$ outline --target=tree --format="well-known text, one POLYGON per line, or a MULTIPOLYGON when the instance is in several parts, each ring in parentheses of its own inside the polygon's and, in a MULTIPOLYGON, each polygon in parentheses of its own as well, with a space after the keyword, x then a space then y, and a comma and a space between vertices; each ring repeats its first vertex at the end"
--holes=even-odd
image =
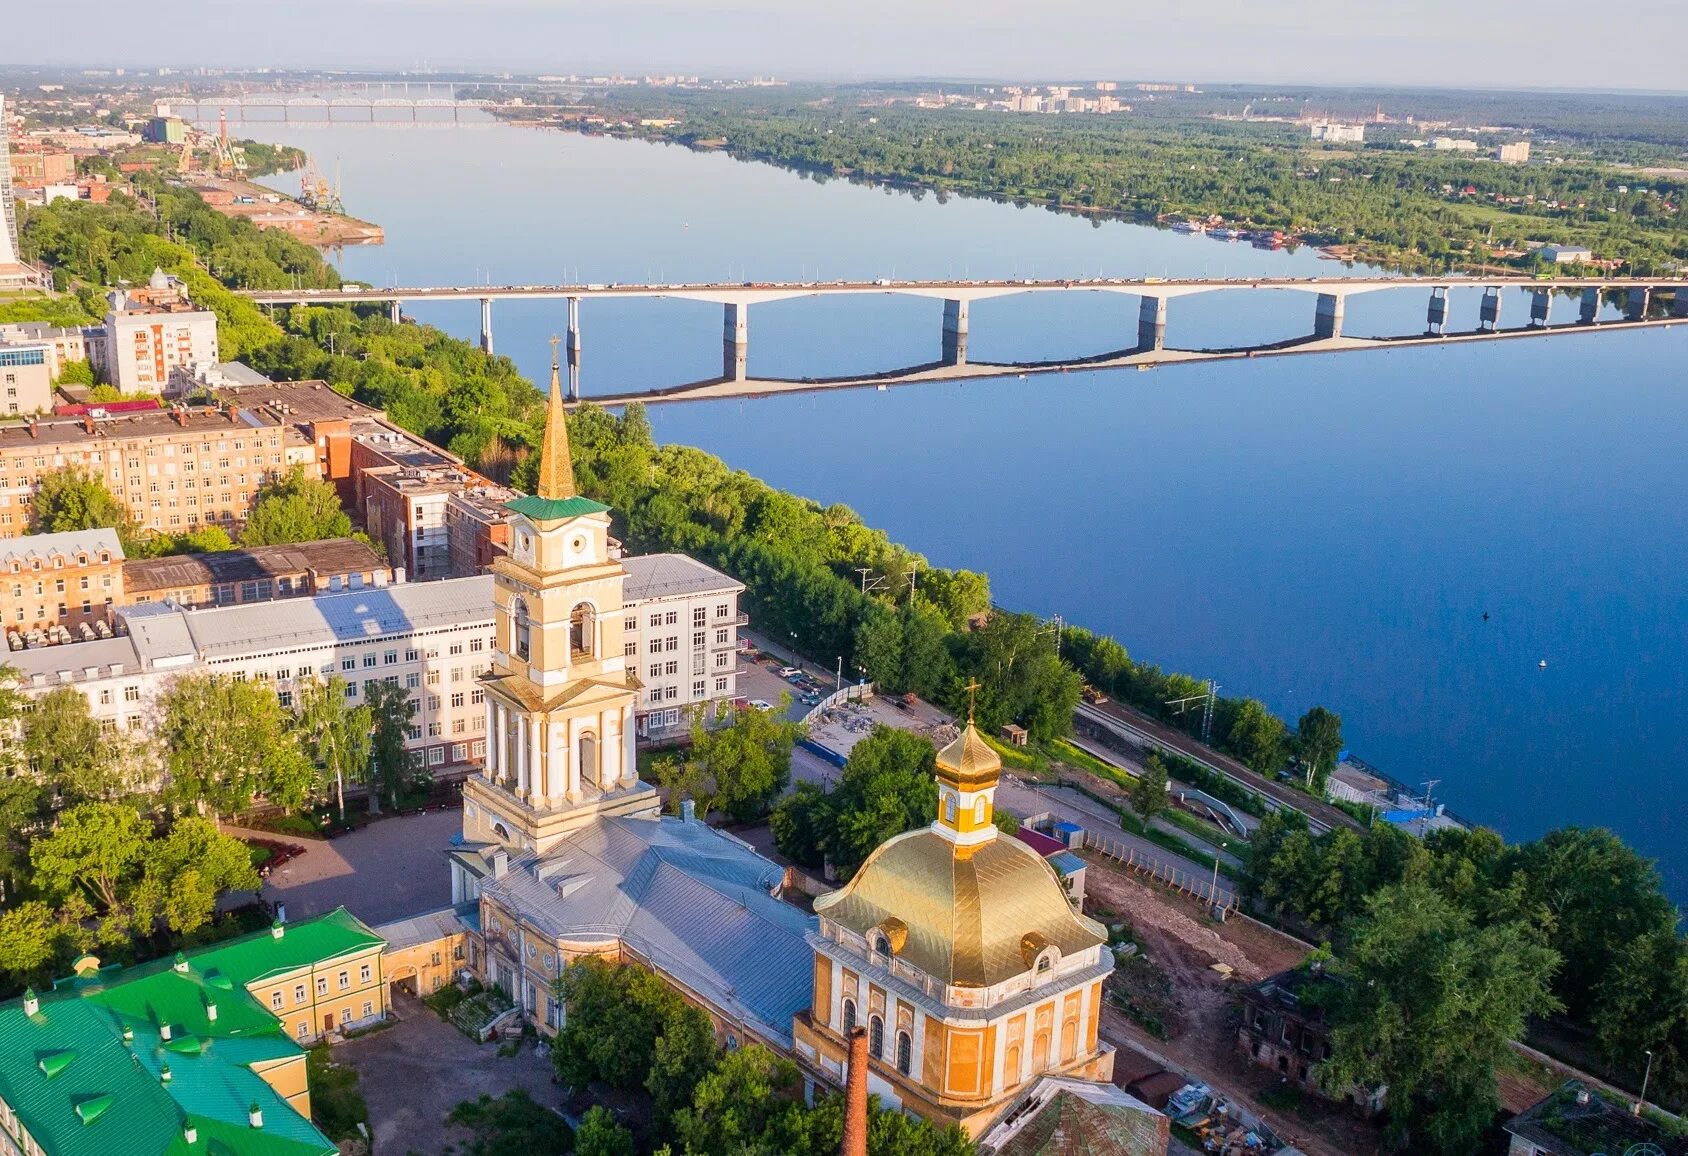
POLYGON ((297 731, 268 683, 240 681, 208 674, 188 674, 174 680, 159 699, 159 731, 170 781, 166 791, 174 801, 214 815, 244 811, 260 793, 272 803, 289 809, 299 806, 308 796, 317 774, 299 746, 297 731))
POLYGON ((790 794, 780 801, 768 818, 770 829, 779 853, 803 867, 818 868, 824 864, 826 835, 835 823, 835 809, 830 796, 812 783, 798 782, 790 794))
POLYGON ((686 1156, 714 1156, 719 1153, 792 1151, 789 1144, 780 1142, 774 1137, 800 1131, 802 1078, 795 1064, 758 1045, 751 1045, 726 1053, 713 1071, 699 1080, 692 1106, 675 1117, 674 1132, 686 1156))
POLYGON ((339 817, 345 819, 344 783, 361 781, 369 769, 372 746, 373 712, 368 705, 350 706, 345 682, 336 675, 325 680, 313 678, 303 680, 298 687, 298 726, 308 752, 312 753, 326 780, 333 784, 339 817))
POLYGON ((633 1134, 616 1122, 614 1115, 602 1105, 593 1105, 583 1116, 574 1136, 574 1156, 634 1156, 633 1134))
POLYGON ((447 1118, 448 1122, 468 1129, 474 1136, 465 1147, 467 1156, 565 1156, 574 1148, 567 1125, 550 1109, 534 1101, 526 1091, 518 1088, 496 1099, 484 1093, 477 1100, 460 1102, 447 1118))
POLYGON ((1240 759, 1257 772, 1269 775, 1277 771, 1282 763, 1286 738, 1286 729, 1282 721, 1256 699, 1245 699, 1238 706, 1234 720, 1227 736, 1227 747, 1240 759))
POLYGON ((214 916, 218 897, 228 891, 257 890, 262 886, 246 844, 219 832, 212 821, 191 815, 178 820, 165 836, 152 840, 145 849, 145 861, 140 879, 129 897, 136 929, 145 935, 159 922, 177 934, 190 934, 207 925, 214 916))
POLYGON ((674 1115, 691 1103, 698 1082, 714 1063, 719 1051, 709 1017, 699 1009, 683 1002, 671 1003, 664 1001, 666 1005, 661 1031, 654 1043, 651 1063, 644 1085, 651 1094, 658 1127, 667 1128, 674 1115))
POLYGON ((35 533, 51 533, 100 528, 116 529, 125 546, 136 537, 136 525, 127 507, 111 493, 99 476, 82 467, 68 466, 41 474, 33 502, 31 530, 35 533))
POLYGON ((406 744, 411 721, 417 710, 417 702, 406 689, 395 683, 371 680, 364 683, 365 704, 372 720, 370 763, 374 778, 369 797, 371 812, 379 812, 379 795, 385 792, 392 807, 397 808, 400 791, 410 775, 411 766, 406 744))
MULTIPOLYGON (((559 1080, 574 1088, 599 1080, 622 1090, 648 1085, 656 1059, 657 1042, 667 1029, 685 1018, 685 1001, 658 976, 636 965, 620 965, 586 957, 568 965, 554 984, 554 993, 566 1004, 567 1016, 552 1055, 559 1080)), ((665 1063, 664 1073, 654 1082, 664 1090, 665 1103, 671 1101, 680 1074, 669 1072, 665 1063)), ((691 1033, 694 1024, 677 1027, 677 1031, 691 1033)))
POLYGON ((118 786, 116 749, 89 711, 87 698, 75 688, 60 686, 41 696, 23 718, 23 751, 32 769, 57 795, 61 804, 108 798, 118 786))
POLYGON ((803 725, 785 720, 791 698, 783 693, 775 710, 748 709, 736 711, 726 725, 710 728, 701 711, 693 713, 689 761, 696 769, 689 785, 705 812, 719 808, 740 823, 761 817, 789 782, 791 751, 803 732, 803 725))
POLYGON ((1387 1086, 1387 1134, 1395 1146, 1458 1156, 1475 1151, 1500 1105, 1495 1072, 1524 1028, 1526 1017, 1559 1010, 1547 986, 1559 957, 1515 922, 1476 927, 1470 917, 1424 883, 1388 887, 1372 896, 1342 956, 1331 1002, 1332 1056, 1318 1071, 1326 1090, 1339 1096, 1354 1087, 1387 1086))
POLYGON ((1142 774, 1138 776, 1133 785, 1130 796, 1131 806, 1147 823, 1168 806, 1170 780, 1164 763, 1157 753, 1150 753, 1144 761, 1142 774))
POLYGON ((333 483, 307 473, 303 465, 295 465, 286 474, 267 483, 258 492, 241 537, 242 545, 253 546, 295 543, 347 536, 351 531, 351 521, 342 508, 333 483))
POLYGON ((17 982, 26 983, 41 977, 57 955, 55 945, 59 935, 59 928, 52 909, 44 902, 29 901, 0 913, 0 968, 17 982))
POLYGON ((869 854, 888 838, 932 821, 936 813, 935 749, 925 736, 879 725, 853 748, 837 788, 817 803, 811 789, 788 796, 776 810, 775 831, 785 828, 794 843, 801 823, 821 828, 820 842, 826 859, 845 875, 852 873, 869 854))
POLYGON ((32 844, 30 856, 36 884, 51 899, 64 899, 80 889, 108 912, 120 905, 123 888, 140 867, 152 832, 150 826, 132 806, 109 803, 85 803, 62 812, 55 829, 32 844))
POLYGON ((1591 1017, 1599 1050, 1614 1068, 1640 1079, 1647 1051, 1652 1053, 1653 1077, 1661 1100, 1676 1099, 1688 1085, 1688 965, 1688 945, 1672 930, 1659 930, 1629 943, 1612 963, 1598 993, 1591 1017))
POLYGON ((1295 742, 1296 753, 1306 769, 1306 781, 1309 788, 1322 795, 1325 782, 1335 765, 1343 744, 1340 716, 1321 706, 1314 706, 1299 718, 1295 742))
POLYGON ((1033 616, 995 612, 982 628, 954 637, 956 666, 965 673, 970 673, 982 684, 977 697, 977 717, 980 726, 990 732, 1009 722, 1020 722, 1036 740, 1059 738, 1071 731, 1072 715, 1082 695, 1082 678, 1054 653, 1054 640, 1033 616))

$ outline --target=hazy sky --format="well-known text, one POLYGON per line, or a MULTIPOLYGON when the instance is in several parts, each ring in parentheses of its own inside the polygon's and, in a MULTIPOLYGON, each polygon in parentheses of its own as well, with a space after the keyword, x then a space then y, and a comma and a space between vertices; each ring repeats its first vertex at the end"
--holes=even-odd
POLYGON ((1681 48, 1688 29, 1688 0, 1636 0, 1604 5, 1578 0, 1105 0, 754 0, 146 0, 74 0, 75 19, 55 0, 6 0, 0 7, 0 63, 360 67, 465 66, 551 71, 673 72, 800 77, 1055 77, 1563 87, 1688 88, 1681 48))

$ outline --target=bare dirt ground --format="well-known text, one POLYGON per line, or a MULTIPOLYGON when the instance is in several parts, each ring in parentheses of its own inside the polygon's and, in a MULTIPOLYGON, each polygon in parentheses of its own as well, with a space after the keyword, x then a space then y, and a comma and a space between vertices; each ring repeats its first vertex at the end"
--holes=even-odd
POLYGON ((1086 875, 1087 910, 1099 919, 1123 917, 1131 923, 1141 953, 1170 976, 1178 1010, 1168 1023, 1172 1038, 1160 1041, 1123 1015, 1109 1008, 1103 1016, 1103 1036, 1116 1045, 1133 1048, 1176 1070, 1185 1071, 1260 1114, 1280 1136, 1312 1156, 1366 1156, 1377 1151, 1377 1129, 1339 1107, 1304 1095, 1300 1107, 1285 1111, 1263 1109, 1257 1097, 1278 1083, 1275 1074, 1246 1063, 1234 1050, 1234 988, 1297 965, 1308 952, 1305 944, 1235 915, 1224 924, 1214 923, 1193 903, 1144 883, 1094 858, 1086 875), (1233 978, 1228 979, 1211 968, 1216 962, 1230 966, 1233 978))

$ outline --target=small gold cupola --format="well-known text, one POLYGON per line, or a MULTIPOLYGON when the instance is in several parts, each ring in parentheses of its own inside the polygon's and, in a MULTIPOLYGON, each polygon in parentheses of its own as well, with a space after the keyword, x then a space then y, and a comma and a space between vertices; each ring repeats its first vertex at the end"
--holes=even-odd
POLYGON ((936 774, 939 790, 938 816, 933 828, 939 835, 959 845, 973 846, 995 839, 997 832, 994 822, 994 794, 1001 771, 1001 759, 976 729, 972 699, 979 687, 976 681, 968 685, 970 701, 968 722, 958 738, 939 751, 936 757, 936 774))

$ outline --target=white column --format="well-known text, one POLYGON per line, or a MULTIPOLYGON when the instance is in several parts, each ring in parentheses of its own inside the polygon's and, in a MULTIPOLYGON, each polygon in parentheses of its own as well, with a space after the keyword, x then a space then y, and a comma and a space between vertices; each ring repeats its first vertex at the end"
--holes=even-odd
POLYGON ((539 718, 534 717, 529 720, 528 726, 531 732, 528 737, 528 742, 530 755, 528 781, 530 794, 548 802, 551 791, 549 767, 543 743, 542 724, 539 718))
POLYGON ((530 780, 529 775, 529 764, 526 728, 518 721, 516 732, 516 749, 515 762, 516 788, 519 795, 526 796, 530 780))
POLYGON ((484 701, 485 731, 487 742, 483 764, 483 776, 490 781, 496 781, 498 776, 497 753, 495 744, 497 705, 489 698, 484 701))
POLYGON ((490 741, 497 749, 497 763, 500 781, 508 782, 514 776, 510 758, 508 726, 508 709, 504 704, 498 703, 494 705, 495 731, 490 737, 490 741))
POLYGON ((635 708, 630 705, 623 709, 621 720, 621 784, 625 787, 632 787, 637 780, 635 708))

